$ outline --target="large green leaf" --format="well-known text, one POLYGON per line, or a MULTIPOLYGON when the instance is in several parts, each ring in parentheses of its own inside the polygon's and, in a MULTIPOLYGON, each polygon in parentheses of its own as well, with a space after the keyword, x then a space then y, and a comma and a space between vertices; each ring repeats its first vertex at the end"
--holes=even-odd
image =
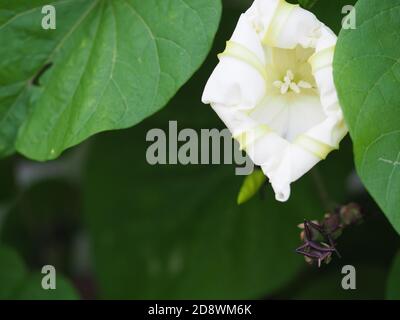
POLYGON ((400 300, 400 251, 396 256, 393 262, 389 276, 387 280, 387 285, 386 298, 392 300, 400 300))
POLYGON ((24 280, 27 275, 27 271, 25 266, 22 260, 15 251, 9 248, 4 246, 0 246, 0 300, 4 299, 8 299, 12 297, 17 291, 22 284, 24 280))
POLYGON ((343 30, 340 34, 336 51, 334 65, 335 81, 354 145, 355 160, 358 172, 364 184, 383 210, 397 231, 400 232, 400 92, 400 0, 360 0, 356 5, 357 19, 357 28, 353 30, 343 30))
POLYGON ((41 286, 41 282, 44 275, 39 273, 33 273, 26 279, 24 283, 19 290, 18 294, 16 297, 17 299, 26 300, 75 300, 79 298, 76 291, 67 279, 62 276, 57 274, 56 283, 56 289, 44 290, 41 286))
MULTIPOLYGON (((196 109, 197 118, 186 117, 186 105, 178 100, 187 95, 185 90, 173 102, 169 109, 130 131, 103 135, 95 143, 88 164, 88 175, 85 185, 86 202, 85 209, 93 247, 94 263, 100 284, 102 297, 111 298, 258 298, 271 293, 289 282, 304 265, 304 259, 293 252, 300 243, 298 223, 306 219, 321 218, 324 212, 321 207, 318 193, 309 176, 294 184, 292 197, 288 204, 277 203, 270 188, 264 201, 257 197, 242 206, 235 205, 237 191, 242 181, 242 177, 235 177, 233 167, 181 166, 150 166, 145 160, 146 146, 144 142, 147 130, 153 128, 167 129, 166 115, 177 120, 180 128, 211 126, 213 114, 209 109, 196 109), (202 118, 203 124, 198 123, 202 118)), ((345 164, 351 164, 351 153, 347 152, 349 144, 345 143, 341 152, 335 152, 320 168, 321 176, 332 178, 327 181, 329 191, 338 201, 342 201, 345 179, 350 171, 345 164)))
MULTIPOLYGON (((241 206, 236 205, 236 195, 243 178, 234 176, 234 168, 230 166, 150 166, 145 159, 146 147, 143 142, 148 128, 145 123, 128 132, 103 135, 94 145, 88 164, 88 174, 84 191, 86 195, 85 211, 90 232, 95 266, 103 298, 168 298, 260 298, 287 284, 305 264, 304 259, 293 252, 300 243, 298 224, 305 219, 322 218, 323 212, 318 194, 309 176, 294 184, 290 202, 283 204, 275 201, 272 190, 268 189, 265 201, 256 197, 241 206)), ((179 122, 183 128, 187 127, 186 122, 179 122)), ((155 127, 165 128, 166 122, 155 127)), ((199 111, 198 117, 206 118, 199 111)))
POLYGON ((56 274, 56 289, 50 290, 46 290, 42 288, 41 282, 44 275, 39 273, 29 273, 24 263, 18 254, 13 249, 4 246, 0 246, 0 299, 44 300, 73 299, 77 299, 78 297, 76 291, 67 279, 63 276, 59 274, 56 274))
MULTIPOLYGON (((294 250, 299 244, 299 231, 296 225, 306 217, 314 218, 323 213, 313 186, 309 179, 304 179, 296 186, 290 201, 284 205, 275 201, 271 190, 265 202, 256 198, 241 206, 236 205, 236 196, 243 178, 235 177, 233 166, 152 166, 146 163, 146 146, 143 142, 147 127, 139 126, 130 132, 104 135, 95 144, 88 163, 88 175, 85 188, 86 200, 85 208, 94 251, 95 265, 103 298, 114 298, 258 298, 275 290, 289 281, 304 263, 303 259, 295 254, 294 250)), ((165 128, 165 123, 159 127, 165 128)))
POLYGON ((41 25, 42 15, 41 8, 49 2, 45 0, 8 1, 2 0, 0 4, 0 41, 5 44, 0 52, 0 154, 8 154, 13 151, 16 137, 17 150, 28 157, 38 160, 54 159, 65 149, 80 142, 95 133, 106 130, 130 127, 162 108, 167 102, 202 63, 210 47, 218 24, 221 6, 219 0, 67 0, 53 1, 57 14, 57 30, 42 30, 41 25))

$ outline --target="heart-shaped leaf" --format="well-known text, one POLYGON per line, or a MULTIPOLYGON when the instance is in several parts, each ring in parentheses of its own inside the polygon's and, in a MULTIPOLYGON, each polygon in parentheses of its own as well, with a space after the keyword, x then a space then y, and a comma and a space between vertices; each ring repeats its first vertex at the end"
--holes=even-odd
POLYGON ((78 297, 75 289, 63 275, 56 273, 56 288, 51 290, 45 290, 42 286, 42 280, 45 275, 38 272, 29 273, 25 265, 25 264, 17 253, 13 249, 4 246, 0 246, 0 299, 42 300, 54 300, 77 299, 78 297))
POLYGON ((400 73, 400 0, 360 0, 356 5, 357 26, 355 30, 343 30, 340 34, 335 55, 334 68, 335 81, 338 91, 340 100, 354 145, 355 160, 358 172, 363 182, 371 194, 383 210, 397 231, 400 233, 400 73))
POLYGON ((4 246, 0 246, 0 284, 1 282, 0 291, 0 299, 8 299, 15 295, 17 291, 27 275, 27 271, 25 266, 22 260, 16 252, 10 248, 4 246))
POLYGON ((14 149, 15 139, 17 150, 28 157, 38 160, 54 159, 64 150, 100 131, 130 127, 162 108, 202 63, 209 50, 218 25, 221 9, 220 0, 112 0, 60 0, 53 3, 56 10, 56 29, 43 30, 41 23, 44 15, 40 9, 49 2, 45 0, 25 0, 3 4, 0 13, 0 39, 5 45, 0 52, 0 154, 10 154, 14 149))
MULTIPOLYGON (((315 218, 324 213, 311 180, 306 178, 296 185, 296 190, 288 203, 282 204, 275 201, 269 190, 265 202, 256 197, 242 206, 236 205, 236 195, 243 178, 234 176, 235 169, 231 166, 213 166, 151 165, 146 162, 145 155, 147 146, 143 143, 146 132, 146 122, 128 131, 109 134, 97 139, 89 159, 85 191, 86 196, 85 212, 89 226, 95 264, 103 298, 116 299, 233 299, 259 298, 288 283, 305 263, 303 258, 295 254, 294 249, 300 244, 298 224, 306 218, 315 218)), ((159 128, 168 129, 168 121, 159 128)))

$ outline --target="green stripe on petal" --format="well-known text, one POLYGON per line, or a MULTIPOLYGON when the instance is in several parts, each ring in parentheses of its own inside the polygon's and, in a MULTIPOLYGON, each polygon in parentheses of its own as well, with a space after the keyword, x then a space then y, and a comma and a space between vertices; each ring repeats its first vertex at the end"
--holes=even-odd
POLYGON ((224 52, 218 55, 219 60, 224 57, 229 57, 234 58, 243 62, 251 66, 259 72, 266 82, 268 77, 265 66, 256 55, 244 46, 236 42, 232 41, 227 41, 226 48, 224 52))
POLYGON ((314 74, 318 71, 326 67, 328 67, 332 66, 334 55, 335 50, 335 46, 332 46, 315 53, 310 57, 308 61, 311 65, 313 74, 314 74))
POLYGON ((318 158, 322 160, 326 159, 327 155, 332 151, 339 148, 333 147, 329 145, 303 134, 299 136, 295 139, 294 144, 302 148, 308 152, 314 155, 318 158))
POLYGON ((251 129, 243 132, 239 134, 234 136, 234 138, 238 141, 240 146, 240 150, 246 150, 250 145, 254 144, 257 140, 266 135, 273 132, 271 128, 264 124, 263 124, 251 129))
POLYGON ((276 45, 276 40, 281 32, 281 31, 285 26, 293 9, 300 6, 296 5, 290 4, 283 0, 280 1, 276 9, 275 13, 262 42, 267 45, 273 47, 276 45))

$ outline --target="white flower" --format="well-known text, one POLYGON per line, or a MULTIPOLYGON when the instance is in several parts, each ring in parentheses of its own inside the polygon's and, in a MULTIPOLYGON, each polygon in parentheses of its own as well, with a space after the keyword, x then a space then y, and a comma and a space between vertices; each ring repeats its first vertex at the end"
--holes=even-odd
POLYGON ((232 37, 227 43, 226 49, 219 57, 220 61, 207 83, 202 99, 204 103, 211 105, 255 164, 261 166, 264 173, 269 178, 278 201, 286 201, 290 195, 290 184, 300 178, 334 149, 338 149, 339 143, 348 132, 346 127, 334 84, 332 63, 337 36, 310 12, 296 5, 291 5, 282 0, 256 0, 246 13, 241 15, 232 37))

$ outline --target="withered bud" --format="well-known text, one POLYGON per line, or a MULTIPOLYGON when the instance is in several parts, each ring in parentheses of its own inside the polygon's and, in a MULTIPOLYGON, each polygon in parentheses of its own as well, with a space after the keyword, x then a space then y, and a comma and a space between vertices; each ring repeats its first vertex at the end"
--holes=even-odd
POLYGON ((341 220, 339 216, 340 215, 328 213, 330 214, 326 214, 324 219, 322 223, 322 225, 325 231, 330 234, 333 233, 338 230, 341 226, 341 220))
POLYGON ((360 221, 361 223, 363 218, 360 206, 355 203, 351 203, 349 204, 341 207, 339 212, 342 223, 347 226, 360 223, 360 221))
POLYGON ((297 226, 302 229, 300 237, 303 244, 295 250, 297 253, 303 255, 307 263, 312 264, 317 264, 319 267, 323 263, 329 264, 334 253, 340 258, 340 254, 336 248, 336 241, 342 233, 345 228, 350 225, 362 222, 362 213, 359 205, 355 203, 350 203, 350 204, 339 207, 334 212, 325 214, 321 222, 315 221, 308 221, 306 220, 301 224, 297 226))
POLYGON ((319 222, 315 220, 311 221, 307 221, 298 225, 299 228, 302 229, 300 236, 301 240, 303 241, 306 239, 313 241, 321 240, 321 235, 319 230, 320 228, 319 222))

